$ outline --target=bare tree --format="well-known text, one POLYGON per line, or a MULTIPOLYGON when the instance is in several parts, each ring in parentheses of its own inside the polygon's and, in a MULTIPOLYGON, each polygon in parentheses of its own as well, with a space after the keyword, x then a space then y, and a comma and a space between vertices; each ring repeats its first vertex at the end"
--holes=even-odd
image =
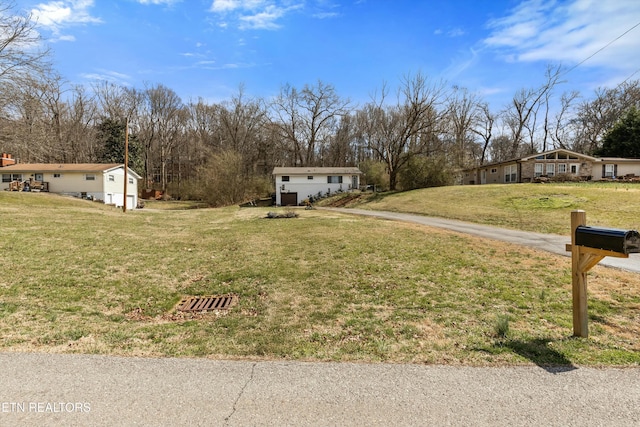
POLYGON ((322 150, 322 145, 327 143, 334 130, 339 118, 348 113, 350 101, 342 99, 337 95, 333 86, 319 81, 315 87, 307 85, 300 91, 289 85, 284 86, 272 104, 273 122, 279 130, 281 138, 287 142, 293 155, 296 166, 308 166, 317 164, 318 153, 322 150))
POLYGON ((344 115, 341 119, 334 135, 330 137, 329 143, 322 155, 323 164, 327 166, 354 166, 356 163, 356 148, 354 144, 356 140, 356 119, 354 115, 344 115))
POLYGON ((573 104, 580 95, 578 91, 572 91, 563 94, 560 99, 560 109, 555 113, 554 121, 550 128, 550 136, 555 148, 560 148, 574 150, 577 148, 573 145, 576 141, 575 122, 575 113, 573 110, 573 104))
POLYGON ((220 109, 222 108, 216 104, 209 104, 200 98, 196 101, 191 101, 187 106, 190 112, 189 129, 192 135, 192 139, 196 141, 203 150, 214 151, 221 150, 222 145, 221 136, 220 109))
POLYGON ((258 160, 260 156, 258 147, 260 140, 260 129, 264 124, 266 117, 266 110, 260 100, 247 98, 244 92, 244 86, 241 85, 237 95, 233 96, 229 102, 223 104, 220 109, 220 126, 221 138, 224 142, 224 149, 232 150, 242 156, 248 171, 253 171, 257 166, 258 160))
POLYGON ((600 148, 603 136, 631 106, 640 107, 640 81, 636 81, 626 82, 613 89, 601 89, 596 90, 594 99, 585 101, 578 106, 574 123, 576 127, 576 139, 575 150, 591 154, 600 148))
POLYGON ((537 150, 535 141, 537 114, 540 107, 548 98, 549 94, 560 81, 561 73, 561 66, 556 67, 548 66, 545 75, 546 81, 540 87, 533 89, 521 89, 514 96, 509 107, 504 111, 505 122, 510 129, 510 139, 512 143, 509 155, 513 158, 517 157, 522 151, 521 146, 527 131, 529 135, 529 147, 527 151, 532 153, 537 150))
POLYGON ((123 123, 127 120, 132 121, 137 118, 138 110, 144 99, 144 94, 134 88, 130 88, 105 81, 100 81, 91 86, 101 110, 100 114, 105 118, 123 123))
POLYGON ((45 61, 49 51, 41 48, 39 33, 35 31, 31 15, 16 13, 12 2, 1 2, 0 7, 0 82, 4 83, 17 77, 41 72, 49 66, 45 61))
POLYGON ((396 104, 391 106, 385 105, 385 98, 388 93, 384 85, 382 89, 380 101, 374 100, 363 107, 358 113, 359 136, 376 155, 386 165, 389 176, 389 188, 394 191, 397 187, 399 171, 408 163, 412 156, 421 155, 432 155, 438 145, 433 143, 437 141, 438 125, 442 114, 439 109, 444 101, 444 83, 431 83, 426 77, 419 73, 415 77, 408 76, 403 79, 398 95, 396 104))
POLYGON ((454 86, 452 96, 449 98, 447 110, 448 128, 453 141, 453 145, 449 154, 453 157, 453 162, 456 167, 461 168, 468 167, 473 160, 472 158, 474 137, 474 128, 481 116, 482 111, 481 108, 482 104, 478 96, 470 92, 465 88, 454 86))
POLYGON ((137 122, 139 129, 138 137, 143 144, 144 172, 148 184, 154 181, 154 175, 157 175, 163 191, 167 189, 168 178, 167 169, 173 148, 179 143, 186 132, 188 113, 178 95, 172 90, 161 84, 147 87, 143 94, 143 103, 139 111, 137 122))
POLYGON ((482 138, 482 147, 480 161, 480 165, 483 165, 487 159, 487 150, 492 140, 492 133, 494 124, 496 120, 496 115, 492 113, 487 103, 483 103, 478 106, 478 111, 477 120, 474 127, 470 130, 481 138, 482 138))

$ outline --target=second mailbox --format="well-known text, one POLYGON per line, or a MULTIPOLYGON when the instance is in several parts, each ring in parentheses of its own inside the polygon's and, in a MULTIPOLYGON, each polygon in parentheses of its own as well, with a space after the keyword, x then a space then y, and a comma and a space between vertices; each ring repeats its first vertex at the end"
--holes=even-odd
POLYGON ((640 253, 640 233, 635 230, 625 230, 610 228, 601 228, 586 226, 577 226, 575 233, 575 243, 576 245, 611 251, 625 254, 636 253, 640 253))

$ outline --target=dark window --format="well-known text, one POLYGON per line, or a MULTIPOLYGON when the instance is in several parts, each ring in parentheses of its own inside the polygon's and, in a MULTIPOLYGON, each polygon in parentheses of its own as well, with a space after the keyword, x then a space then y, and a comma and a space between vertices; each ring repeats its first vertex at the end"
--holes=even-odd
POLYGON ((341 176, 328 176, 328 178, 327 182, 331 184, 332 183, 342 183, 343 181, 343 177, 341 176))
POLYGON ((282 176, 282 181, 284 182, 288 182, 290 181, 290 177, 288 176, 282 176))
POLYGON ((14 181, 22 181, 22 174, 3 174, 2 177, 2 182, 7 183, 14 181))
POLYGON ((309 180, 313 180, 313 176, 308 176, 307 179, 309 180))

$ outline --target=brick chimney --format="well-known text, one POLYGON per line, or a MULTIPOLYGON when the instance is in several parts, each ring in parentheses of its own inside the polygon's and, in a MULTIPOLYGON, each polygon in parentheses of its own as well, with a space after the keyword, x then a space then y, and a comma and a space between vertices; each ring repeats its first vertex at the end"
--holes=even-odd
POLYGON ((2 157, 0 159, 0 167, 10 166, 16 164, 15 160, 11 154, 2 153, 2 157))

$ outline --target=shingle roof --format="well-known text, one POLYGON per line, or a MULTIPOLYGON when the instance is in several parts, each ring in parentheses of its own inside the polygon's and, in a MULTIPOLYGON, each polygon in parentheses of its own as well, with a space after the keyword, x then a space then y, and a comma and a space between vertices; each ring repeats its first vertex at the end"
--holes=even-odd
POLYGON ((331 174, 341 174, 358 175, 363 173, 356 167, 275 167, 272 174, 275 175, 303 175, 324 174, 326 175, 331 174))
POLYGON ((114 168, 123 165, 121 164, 90 164, 86 163, 70 164, 54 164, 32 163, 26 163, 22 164, 16 164, 2 168, 2 170, 12 171, 39 172, 56 172, 60 171, 71 172, 100 172, 114 168))
MULTIPOLYGON (((65 172, 95 172, 93 173, 104 172, 124 166, 122 163, 111 163, 107 164, 93 163, 61 164, 35 163, 24 163, 7 166, 0 168, 0 172, 65 172)), ((134 171, 129 168, 130 172, 140 178, 134 171)))

